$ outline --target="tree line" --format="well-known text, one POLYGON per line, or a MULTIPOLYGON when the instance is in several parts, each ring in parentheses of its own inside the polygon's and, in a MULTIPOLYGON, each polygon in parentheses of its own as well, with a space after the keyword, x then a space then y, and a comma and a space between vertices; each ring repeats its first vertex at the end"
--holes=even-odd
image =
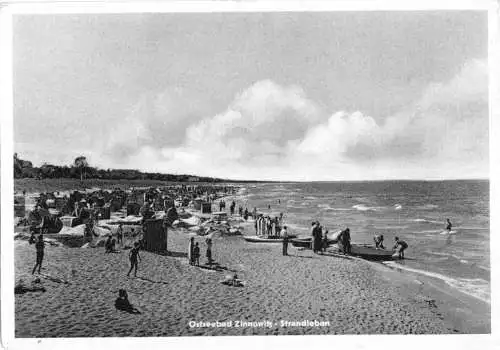
POLYGON ((230 181, 216 178, 204 177, 182 174, 183 175, 174 174, 152 173, 129 169, 101 169, 90 166, 85 157, 81 156, 77 157, 72 164, 62 166, 45 163, 38 167, 34 167, 30 161, 20 159, 16 152, 14 155, 14 178, 35 178, 39 179, 56 178, 92 179, 115 180, 148 180, 178 182, 191 182, 195 181, 204 182, 225 182, 230 181))

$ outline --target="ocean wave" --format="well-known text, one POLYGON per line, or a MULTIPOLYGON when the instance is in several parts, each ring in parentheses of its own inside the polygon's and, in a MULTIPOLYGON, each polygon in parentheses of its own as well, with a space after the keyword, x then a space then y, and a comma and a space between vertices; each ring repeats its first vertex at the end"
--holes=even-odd
POLYGON ((413 231, 414 234, 427 234, 431 233, 436 234, 440 233, 443 230, 423 230, 419 231, 413 231))
POLYGON ((454 278, 437 273, 408 267, 399 264, 393 261, 386 261, 382 263, 391 268, 403 270, 442 280, 443 281, 450 286, 468 295, 472 296, 485 302, 490 303, 490 286, 487 280, 479 278, 470 279, 464 278, 454 278))
POLYGON ((413 207, 416 209, 425 210, 430 210, 435 209, 439 207, 438 205, 430 204, 427 204, 423 205, 413 207))
POLYGON ((324 211, 349 211, 353 209, 351 208, 339 208, 331 207, 330 205, 326 204, 318 204, 317 207, 324 211))
POLYGON ((370 207, 363 204, 356 204, 358 205, 353 205, 352 208, 353 208, 360 211, 376 211, 380 209, 380 207, 370 207))
POLYGON ((439 224, 443 225, 444 223, 441 221, 432 220, 426 219, 419 218, 411 220, 414 222, 422 222, 426 223, 439 224))
POLYGON ((464 259, 464 257, 449 253, 433 252, 429 252, 429 254, 446 257, 450 257, 459 260, 461 263, 468 264, 468 261, 464 259))

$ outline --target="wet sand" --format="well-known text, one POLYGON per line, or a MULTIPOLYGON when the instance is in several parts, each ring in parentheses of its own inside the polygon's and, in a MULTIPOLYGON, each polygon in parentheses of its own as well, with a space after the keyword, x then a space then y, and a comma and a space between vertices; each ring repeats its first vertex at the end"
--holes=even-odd
MULTIPOLYGON (((289 246, 289 256, 281 256, 281 244, 254 244, 245 242, 241 236, 214 238, 213 257, 220 266, 220 271, 191 266, 187 262, 186 253, 189 237, 188 232, 169 230, 169 255, 160 255, 142 251, 137 278, 125 276, 129 268, 128 251, 106 255, 103 248, 75 248, 47 246, 41 281, 47 292, 31 292, 15 296, 15 337, 122 337, 212 335, 345 334, 400 334, 485 333, 489 332, 489 317, 468 308, 453 296, 447 295, 428 282, 360 259, 347 257, 331 252, 323 256, 289 246), (114 304, 119 287, 127 290, 130 302, 142 313, 134 314, 116 310, 114 304), (227 286, 220 283, 224 276, 235 271, 245 283, 244 287, 227 286), (316 321, 330 322, 327 326, 300 326, 282 327, 281 321, 316 321), (190 321, 221 322, 232 321, 232 327, 190 327, 190 321), (271 327, 235 327, 238 320, 254 322, 271 321, 271 327)), ((30 273, 35 261, 35 248, 24 241, 15 241, 15 259, 16 282, 22 279, 28 286, 34 278, 30 273)), ((202 262, 206 262, 204 237, 196 237, 201 247, 202 262)))

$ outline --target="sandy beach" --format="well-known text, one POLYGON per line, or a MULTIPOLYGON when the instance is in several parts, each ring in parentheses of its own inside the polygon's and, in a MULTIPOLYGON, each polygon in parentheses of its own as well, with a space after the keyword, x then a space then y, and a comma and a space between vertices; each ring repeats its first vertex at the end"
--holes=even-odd
MULTIPOLYGON (((185 231, 169 230, 169 255, 161 255, 141 251, 142 261, 136 278, 126 276, 129 266, 127 250, 112 254, 104 254, 104 248, 72 248, 47 245, 41 281, 47 292, 31 292, 15 296, 15 337, 101 337, 180 336, 199 335, 358 334, 489 333, 489 317, 481 313, 488 307, 478 308, 474 303, 441 293, 437 287, 422 279, 355 258, 347 257, 331 252, 322 256, 290 246, 288 256, 281 256, 281 244, 252 244, 244 241, 241 236, 214 238, 213 257, 220 267, 219 271, 191 266, 187 263, 186 253, 189 236, 185 231), (131 314, 115 309, 114 302, 120 288, 127 289, 130 302, 142 313, 131 314), (245 287, 232 287, 220 283, 224 276, 234 272, 245 282, 245 287), (196 322, 232 322, 232 327, 191 327, 196 322), (306 325, 283 327, 285 321, 316 321, 327 326, 306 325), (255 322, 271 321, 257 326, 237 327, 238 321, 255 322)), ((15 241, 15 260, 16 282, 22 279, 27 286, 36 276, 30 275, 35 258, 35 249, 25 241, 15 241)), ((202 263, 206 262, 204 237, 196 237, 202 249, 202 263)))

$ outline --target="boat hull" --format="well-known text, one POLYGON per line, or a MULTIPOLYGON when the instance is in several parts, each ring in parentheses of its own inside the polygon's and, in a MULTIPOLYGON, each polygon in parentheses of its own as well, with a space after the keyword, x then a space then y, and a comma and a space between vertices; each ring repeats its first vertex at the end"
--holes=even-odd
POLYGON ((373 246, 357 244, 351 244, 351 252, 350 250, 351 255, 359 256, 364 258, 378 260, 392 260, 394 252, 390 250, 381 249, 377 249, 373 246))
MULTIPOLYGON (((246 236, 242 237, 248 242, 257 243, 281 243, 283 242, 283 238, 270 238, 255 236, 246 236)), ((290 238, 297 237, 295 236, 291 237, 288 238, 290 238)))

